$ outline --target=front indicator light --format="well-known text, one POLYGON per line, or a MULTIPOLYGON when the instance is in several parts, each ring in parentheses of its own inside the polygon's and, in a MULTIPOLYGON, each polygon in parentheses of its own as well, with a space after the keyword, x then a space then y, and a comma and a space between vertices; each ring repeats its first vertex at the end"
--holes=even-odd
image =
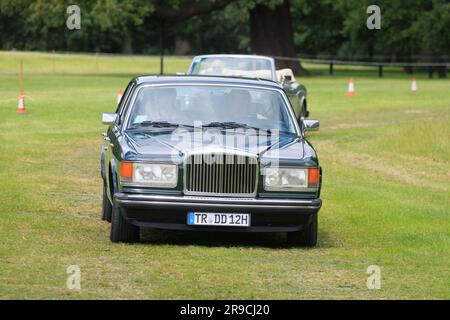
POLYGON ((310 187, 317 186, 320 182, 320 172, 319 168, 308 168, 308 186, 310 187))
POLYGON ((121 182, 130 182, 132 181, 133 173, 133 163, 127 162, 121 162, 120 165, 120 172, 121 182))

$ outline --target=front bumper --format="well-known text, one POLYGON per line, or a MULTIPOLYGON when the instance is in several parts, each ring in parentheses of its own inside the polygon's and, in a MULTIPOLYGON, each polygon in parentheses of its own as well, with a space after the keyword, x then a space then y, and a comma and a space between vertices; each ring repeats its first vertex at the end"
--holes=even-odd
POLYGON ((279 199, 257 198, 239 198, 184 196, 145 195, 141 194, 116 193, 114 197, 116 204, 121 207, 125 218, 134 225, 161 229, 184 230, 259 232, 287 232, 300 230, 309 223, 311 216, 319 211, 323 202, 319 199, 279 199), (234 213, 248 213, 252 215, 252 227, 227 227, 193 226, 185 224, 188 211, 203 212, 234 213))

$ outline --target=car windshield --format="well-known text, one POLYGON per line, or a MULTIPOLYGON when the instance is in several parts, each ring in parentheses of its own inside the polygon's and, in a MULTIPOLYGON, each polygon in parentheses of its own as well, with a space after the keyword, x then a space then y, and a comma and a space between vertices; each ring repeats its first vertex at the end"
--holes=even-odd
POLYGON ((214 85, 178 85, 176 86, 159 86, 141 87, 136 94, 136 98, 130 112, 127 128, 169 128, 179 126, 211 126, 227 128, 250 127, 255 129, 274 130, 285 132, 296 133, 295 126, 282 93, 276 90, 255 88, 214 85))
POLYGON ((201 58, 196 58, 193 63, 191 74, 196 75, 206 75, 235 76, 268 79, 272 81, 273 77, 270 60, 256 57, 205 57, 201 58))

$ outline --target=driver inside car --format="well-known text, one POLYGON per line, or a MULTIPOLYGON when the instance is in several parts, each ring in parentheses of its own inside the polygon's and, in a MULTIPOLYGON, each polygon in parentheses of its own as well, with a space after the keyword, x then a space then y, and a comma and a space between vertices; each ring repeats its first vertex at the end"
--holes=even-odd
POLYGON ((222 75, 224 72, 225 66, 223 62, 221 60, 217 59, 213 61, 212 61, 208 69, 207 69, 200 73, 207 75, 222 75))
POLYGON ((180 110, 177 103, 177 93, 175 88, 160 88, 157 90, 144 90, 140 98, 139 106, 137 114, 134 119, 133 123, 139 123, 145 121, 153 121, 158 122, 160 121, 174 123, 178 124, 182 122, 180 110))

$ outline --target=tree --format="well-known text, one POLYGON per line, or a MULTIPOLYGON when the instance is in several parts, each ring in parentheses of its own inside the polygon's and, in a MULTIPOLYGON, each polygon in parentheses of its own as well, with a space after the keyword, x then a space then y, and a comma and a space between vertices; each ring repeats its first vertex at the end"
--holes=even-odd
MULTIPOLYGON (((157 23, 160 30, 160 50, 165 51, 166 44, 165 42, 167 35, 166 28, 170 27, 172 29, 178 30, 176 24, 182 23, 190 19, 215 12, 215 11, 222 10, 235 0, 179 0, 159 1, 157 0, 152 2, 153 6, 153 10, 146 20, 147 25, 154 27, 157 23)), ((183 25, 181 32, 182 33, 188 29, 193 30, 192 26, 187 25, 183 25)), ((180 40, 179 36, 175 38, 174 42, 180 40)))
MULTIPOLYGON (((76 0, 81 9, 81 30, 70 30, 66 27, 67 7, 74 2, 68 0, 0 0, 0 49, 76 51, 127 52, 154 54, 159 52, 160 22, 165 21, 167 52, 174 52, 176 42, 189 42, 190 53, 253 53, 266 55, 295 57, 299 53, 317 56, 331 56, 343 59, 388 59, 392 61, 406 60, 447 61, 450 50, 450 39, 447 35, 450 28, 450 3, 446 0, 410 0, 407 5, 399 1, 378 0, 377 4, 381 9, 381 30, 370 30, 365 26, 368 15, 366 10, 373 0, 76 0)), ((295 60, 289 62, 277 60, 278 67, 290 67, 298 74, 303 74, 304 70, 295 60)))
MULTIPOLYGON (((290 5, 289 0, 283 0, 279 1, 267 1, 265 2, 257 1, 256 5, 250 9, 250 23, 251 43, 252 51, 257 54, 283 57, 295 57, 297 56, 294 44, 294 35, 291 16, 290 5)), ((304 75, 308 73, 301 65, 299 61, 291 60, 283 60, 277 59, 277 66, 280 68, 291 68, 296 75, 304 75)))
POLYGON ((154 9, 151 15, 152 18, 169 23, 174 22, 179 22, 184 21, 193 17, 208 14, 214 11, 224 9, 229 4, 237 0, 172 0, 168 1, 154 1, 153 3, 154 9))
POLYGON ((211 53, 251 53, 250 42, 250 37, 249 14, 247 8, 244 8, 238 1, 230 3, 224 10, 213 11, 206 20, 204 16, 197 16, 189 19, 187 23, 172 25, 167 35, 171 42, 180 40, 188 42, 190 46, 190 51, 184 53, 202 53, 206 54, 211 53))
POLYGON ((90 13, 90 16, 95 17, 95 26, 97 30, 108 34, 108 38, 112 44, 122 52, 125 53, 134 53, 133 35, 144 23, 145 17, 152 13, 154 9, 151 3, 146 0, 97 0, 90 13))
POLYGON ((380 0, 376 3, 381 9, 381 30, 367 30, 366 25, 367 16, 365 9, 374 2, 370 0, 337 0, 333 2, 336 10, 342 16, 343 22, 342 36, 343 40, 340 45, 340 54, 349 58, 360 56, 387 59, 397 61, 414 60, 418 58, 425 60, 436 60, 441 55, 448 54, 450 47, 448 33, 450 25, 450 5, 447 0, 410 0, 406 6, 403 2, 387 0, 380 0))
POLYGON ((291 2, 291 15, 294 22, 293 28, 294 30, 294 43, 297 51, 303 55, 308 55, 326 59, 336 56, 342 44, 347 40, 342 33, 343 25, 343 18, 341 13, 336 9, 335 4, 337 0, 298 0, 291 2))
MULTIPOLYGON (((251 49, 253 53, 274 56, 280 56, 295 57, 296 53, 294 43, 294 36, 291 19, 290 4, 288 0, 255 0, 253 1, 242 1, 243 7, 249 9, 250 21, 250 27, 251 49)), ((217 10, 222 10, 235 0, 223 0, 207 1, 203 0, 195 1, 173 0, 166 4, 158 3, 154 3, 154 10, 150 17, 166 23, 182 22, 195 16, 207 14, 217 10)), ((290 67, 297 75, 303 75, 307 73, 301 66, 298 61, 284 60, 277 60, 278 67, 290 67)))

